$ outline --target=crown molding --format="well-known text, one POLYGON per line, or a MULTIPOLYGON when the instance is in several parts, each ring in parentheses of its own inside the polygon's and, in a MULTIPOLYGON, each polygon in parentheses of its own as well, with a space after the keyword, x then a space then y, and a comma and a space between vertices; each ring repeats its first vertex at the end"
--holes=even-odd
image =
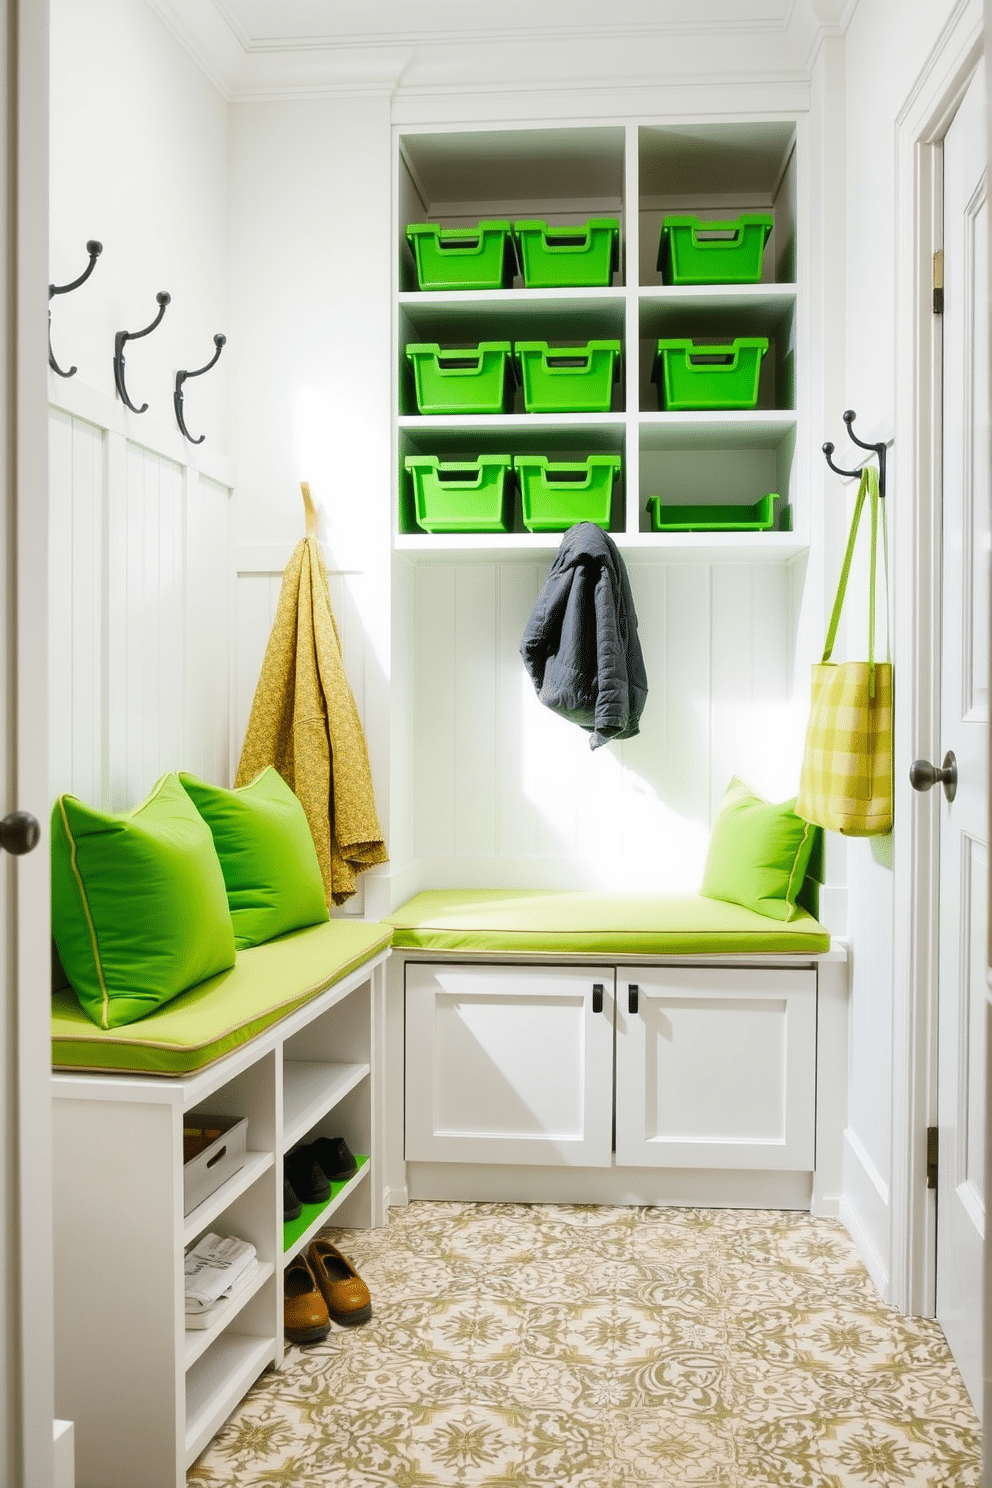
POLYGON ((825 39, 845 36, 859 0, 792 0, 785 23, 808 72, 812 72, 825 39))
POLYGON ((807 81, 824 36, 844 34, 858 0, 791 0, 782 21, 671 23, 576 26, 567 32, 546 27, 419 33, 414 29, 331 40, 290 38, 257 43, 244 33, 225 0, 146 0, 150 7, 229 103, 344 94, 388 95, 396 99, 505 91, 511 94, 566 91, 584 94, 620 89, 642 90, 730 82, 800 83, 807 81))

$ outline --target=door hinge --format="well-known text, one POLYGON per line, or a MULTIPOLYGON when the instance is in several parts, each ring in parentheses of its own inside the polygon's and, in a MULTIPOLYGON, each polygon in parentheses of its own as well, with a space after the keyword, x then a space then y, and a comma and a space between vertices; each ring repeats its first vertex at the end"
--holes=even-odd
POLYGON ((927 1173, 927 1189, 937 1189, 938 1181, 939 1130, 937 1126, 929 1126, 927 1130, 927 1149, 926 1153, 927 1173))
POLYGON ((932 281, 933 295, 933 313, 939 315, 943 313, 944 307, 944 250, 936 250, 933 255, 933 277, 932 281))

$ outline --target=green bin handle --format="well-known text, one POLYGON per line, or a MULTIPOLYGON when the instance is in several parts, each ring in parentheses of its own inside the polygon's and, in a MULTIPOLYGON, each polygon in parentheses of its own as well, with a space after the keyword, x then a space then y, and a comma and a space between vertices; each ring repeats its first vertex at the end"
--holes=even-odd
POLYGON ((732 371, 737 367, 740 349, 736 347, 728 351, 721 351, 715 348, 711 351, 701 350, 697 352, 686 352, 686 359, 689 364, 701 366, 711 371, 732 371))

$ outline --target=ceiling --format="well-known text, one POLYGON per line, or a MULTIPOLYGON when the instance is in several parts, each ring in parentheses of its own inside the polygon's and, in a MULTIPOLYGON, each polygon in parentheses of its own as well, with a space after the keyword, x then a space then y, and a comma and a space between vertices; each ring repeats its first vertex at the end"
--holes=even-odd
POLYGON ((487 0, 394 0, 214 0, 246 47, 367 40, 389 37, 423 40, 509 33, 520 35, 574 30, 633 31, 763 23, 785 24, 793 0, 695 0, 687 23, 685 0, 611 0, 606 22, 603 5, 586 0, 502 0, 496 5, 487 0))
POLYGON ((858 0, 691 0, 581 0, 323 0, 146 0, 227 97, 235 101, 341 90, 398 94, 467 92, 473 88, 534 90, 565 85, 586 88, 725 79, 806 79, 823 37, 844 32, 858 0))

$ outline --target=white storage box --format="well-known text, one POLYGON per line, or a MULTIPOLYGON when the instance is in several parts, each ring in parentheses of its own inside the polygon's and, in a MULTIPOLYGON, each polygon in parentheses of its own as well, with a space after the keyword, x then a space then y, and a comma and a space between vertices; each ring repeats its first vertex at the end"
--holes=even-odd
POLYGON ((248 1119, 192 1113, 184 1117, 184 1216, 188 1214, 245 1164, 248 1119))

